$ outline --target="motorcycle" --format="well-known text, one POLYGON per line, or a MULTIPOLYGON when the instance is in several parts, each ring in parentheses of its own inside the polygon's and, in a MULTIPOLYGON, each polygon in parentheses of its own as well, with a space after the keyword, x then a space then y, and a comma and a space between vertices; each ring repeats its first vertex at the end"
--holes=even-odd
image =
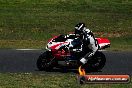
MULTIPOLYGON (((37 60, 37 64, 36 62, 37 68, 41 71, 51 71, 54 67, 58 68, 62 68, 69 69, 78 68, 80 64, 78 63, 81 61, 79 61, 81 57, 83 57, 86 53, 90 52, 90 49, 86 49, 85 51, 81 50, 80 49, 80 48, 82 44, 82 43, 78 37, 74 34, 70 34, 66 35, 61 35, 55 36, 49 40, 47 45, 46 47, 46 51, 40 55, 38 59, 37 60), (72 45, 74 45, 75 48, 76 46, 76 50, 68 48, 72 45)), ((100 51, 98 51, 109 47, 110 47, 110 41, 108 39, 104 38, 95 38, 98 43, 99 47, 99 49, 91 58, 85 65, 85 69, 91 70, 94 71, 98 71, 102 69, 105 65, 106 61, 106 58, 104 54, 100 51)))

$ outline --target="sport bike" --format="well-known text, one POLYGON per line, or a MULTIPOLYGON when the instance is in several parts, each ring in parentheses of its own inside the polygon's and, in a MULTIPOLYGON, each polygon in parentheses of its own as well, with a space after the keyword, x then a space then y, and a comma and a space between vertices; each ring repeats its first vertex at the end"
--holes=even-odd
MULTIPOLYGON (((47 43, 46 49, 39 57, 36 64, 38 69, 42 71, 42 70, 46 71, 50 71, 54 69, 55 68, 61 68, 70 69, 74 69, 78 68, 80 64, 79 63, 80 58, 81 58, 89 52, 90 52, 90 49, 81 50, 83 49, 79 48, 83 46, 81 39, 79 38, 74 34, 69 34, 67 35, 61 35, 55 36, 49 40, 48 41, 48 45, 47 43), (69 47, 73 46, 72 47, 72 48, 69 47)), ((105 56, 100 50, 110 47, 110 41, 108 39, 104 38, 95 38, 99 46, 99 48, 97 52, 91 57, 85 65, 85 69, 92 70, 92 71, 96 71, 101 70, 104 66, 106 62, 106 58, 105 56)))

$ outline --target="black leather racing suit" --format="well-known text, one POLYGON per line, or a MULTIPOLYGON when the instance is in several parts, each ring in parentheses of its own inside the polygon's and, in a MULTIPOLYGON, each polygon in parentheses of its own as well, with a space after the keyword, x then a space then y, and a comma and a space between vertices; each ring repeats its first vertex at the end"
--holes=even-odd
POLYGON ((85 29, 83 32, 83 47, 82 47, 84 51, 88 48, 92 51, 90 52, 88 52, 84 57, 87 61, 88 59, 88 58, 92 57, 98 49, 99 47, 99 46, 96 39, 95 38, 92 32, 93 31, 88 30, 90 29, 85 29))
MULTIPOLYGON (((79 50, 84 52, 85 53, 86 53, 84 57, 80 59, 80 62, 84 64, 87 63, 88 59, 90 59, 90 57, 92 57, 98 49, 99 47, 99 46, 92 32, 93 31, 91 31, 88 29, 84 29, 83 31, 81 41, 82 39, 82 44, 80 48, 81 49, 72 49, 75 51, 79 51, 79 50), (88 52, 88 49, 92 51, 88 52)), ((76 41, 74 41, 70 44, 74 46, 75 42, 76 41)))

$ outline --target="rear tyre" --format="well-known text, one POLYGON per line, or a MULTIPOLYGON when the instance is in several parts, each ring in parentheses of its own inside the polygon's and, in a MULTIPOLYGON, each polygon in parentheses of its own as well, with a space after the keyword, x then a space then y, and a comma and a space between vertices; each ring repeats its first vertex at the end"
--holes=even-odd
POLYGON ((106 61, 106 59, 105 55, 101 52, 97 51, 95 54, 88 62, 85 66, 85 69, 88 71, 98 71, 102 69, 105 65, 106 61))
POLYGON ((41 71, 51 71, 53 68, 54 67, 52 62, 51 61, 52 57, 53 58, 51 54, 49 53, 51 52, 44 52, 44 53, 40 55, 38 59, 36 64, 38 69, 41 71), (51 62, 51 63, 50 64, 50 62, 51 62))

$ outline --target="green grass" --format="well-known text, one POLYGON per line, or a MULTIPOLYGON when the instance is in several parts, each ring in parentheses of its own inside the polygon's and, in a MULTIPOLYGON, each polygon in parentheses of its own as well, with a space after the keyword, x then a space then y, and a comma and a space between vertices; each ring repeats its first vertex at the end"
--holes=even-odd
POLYGON ((132 3, 128 2, 116 2, 109 1, 109 2, 105 0, 104 2, 93 0, 95 1, 87 0, 89 1, 81 0, 82 1, 76 0, 71 1, 69 0, 61 0, 53 1, 49 2, 49 0, 44 1, 42 0, 37 1, 33 0, 12 0, 14 1, 5 0, 7 1, 1 0, 0 9, 0 20, 1 36, 0 38, 5 39, 30 39, 28 38, 35 39, 46 39, 45 34, 48 36, 49 35, 53 33, 66 33, 70 31, 73 31, 74 27, 74 25, 80 21, 84 21, 88 26, 90 28, 94 31, 114 32, 123 31, 131 32, 132 31, 131 26, 132 20, 131 13, 132 15, 131 8, 132 8, 130 4, 132 3))
POLYGON ((111 48, 110 46, 109 50, 119 51, 117 50, 123 51, 127 51, 125 50, 130 51, 132 50, 132 39, 131 41, 132 37, 132 36, 128 35, 130 36, 125 36, 113 38, 109 38, 111 41, 111 48))
MULTIPOLYGON (((94 32, 103 32, 107 33, 120 32, 125 32, 128 34, 124 36, 132 35, 132 15, 131 17, 132 11, 132 5, 131 7, 132 1, 130 0, 71 0, 20 0, 0 0, 0 38, 1 42, 3 40, 8 41, 6 45, 8 46, 6 46, 1 44, 0 48, 12 48, 16 47, 16 48, 28 46, 26 42, 25 45, 23 41, 23 46, 18 43, 19 44, 14 44, 11 46, 8 42, 16 40, 17 41, 25 40, 40 41, 46 41, 54 35, 61 34, 65 34, 74 31, 74 26, 79 22, 85 22, 88 28, 89 28, 94 32), (15 45, 19 45, 19 47, 17 46, 15 45)), ((35 44, 35 46, 32 46, 32 42, 28 42, 31 44, 28 48, 37 47, 41 49, 42 45, 35 44)), ((117 48, 121 48, 119 47, 113 44, 113 47, 117 48)), ((112 40, 114 44, 116 44, 116 41, 112 40)), ((129 45, 132 43, 128 44, 129 45)))
MULTIPOLYGON (((3 49, 5 48, 8 49, 16 48, 14 49, 19 48, 31 48, 36 49, 34 48, 39 49, 45 49, 45 47, 47 43, 47 41, 33 40, 0 40, 0 48, 3 49)), ((131 39, 132 37, 126 37, 120 38, 121 37, 117 38, 110 38, 111 46, 111 47, 106 50, 119 51, 131 51, 132 49, 132 43, 131 39)))
MULTIPOLYGON (((111 41, 111 50, 132 50, 132 1, 130 0, 0 0, 0 48, 44 48, 45 45, 48 39, 52 37, 52 35, 63 34, 65 34, 69 32, 74 31, 74 26, 79 22, 85 22, 88 28, 89 28, 94 32, 117 33, 123 33, 125 34, 121 37, 116 37, 114 36, 108 37, 111 41)), ((132 83, 128 84, 94 84, 82 85, 78 85, 76 81, 76 76, 74 73, 73 75, 68 73, 66 74, 36 74, 28 73, 30 74, 20 73, 0 73, 0 87, 3 88, 30 88, 28 87, 35 88, 79 88, 77 87, 84 88, 104 88, 102 87, 111 88, 122 88, 126 87, 127 88, 131 88, 132 84, 132 83)), ((105 37, 107 36, 102 36, 105 37)))
POLYGON ((27 48, 40 49, 45 49, 45 48, 47 41, 43 41, 33 40, 0 40, 0 49, 13 49, 11 48, 15 49, 20 48, 18 49, 23 48, 27 48))
POLYGON ((103 87, 108 88, 131 88, 132 84, 131 82, 127 84, 89 84, 81 85, 77 83, 77 74, 66 73, 60 74, 61 73, 55 74, 51 74, 53 73, 47 74, 49 73, 45 74, 25 73, 0 73, 0 87, 3 88, 105 88, 103 87))

